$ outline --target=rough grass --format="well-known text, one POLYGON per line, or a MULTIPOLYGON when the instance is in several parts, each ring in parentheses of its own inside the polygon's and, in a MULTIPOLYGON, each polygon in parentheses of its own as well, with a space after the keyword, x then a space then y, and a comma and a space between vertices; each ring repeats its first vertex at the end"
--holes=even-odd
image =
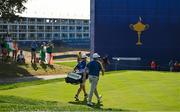
POLYGON ((77 62, 75 61, 71 62, 60 62, 56 63, 56 64, 65 66, 73 68, 77 65, 77 62))
MULTIPOLYGON (((0 111, 60 111, 62 110, 65 111, 73 110, 88 111, 96 110, 111 111, 109 110, 120 111, 122 110, 127 111, 180 111, 180 73, 161 72, 143 71, 118 71, 114 72, 108 72, 105 76, 101 77, 99 82, 98 89, 100 93, 103 97, 103 103, 100 105, 96 105, 91 108, 87 106, 85 102, 82 101, 83 97, 81 93, 80 102, 76 102, 73 97, 78 89, 78 85, 76 86, 67 84, 63 81, 57 81, 35 85, 30 85, 22 86, 16 87, 18 88, 10 89, 0 90, 0 111)), ((87 81, 87 90, 89 90, 89 81, 87 81)), ((95 95, 93 101, 95 104, 96 102, 95 95)))

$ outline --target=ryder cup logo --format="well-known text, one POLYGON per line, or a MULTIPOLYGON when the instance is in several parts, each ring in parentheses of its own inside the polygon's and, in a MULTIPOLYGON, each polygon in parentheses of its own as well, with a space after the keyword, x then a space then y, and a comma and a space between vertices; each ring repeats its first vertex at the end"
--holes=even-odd
POLYGON ((135 44, 139 46, 142 45, 141 38, 141 36, 142 32, 143 32, 148 29, 149 29, 149 25, 147 24, 143 24, 142 21, 141 17, 139 17, 139 21, 135 24, 130 24, 129 26, 133 31, 137 32, 138 36, 138 42, 135 44))

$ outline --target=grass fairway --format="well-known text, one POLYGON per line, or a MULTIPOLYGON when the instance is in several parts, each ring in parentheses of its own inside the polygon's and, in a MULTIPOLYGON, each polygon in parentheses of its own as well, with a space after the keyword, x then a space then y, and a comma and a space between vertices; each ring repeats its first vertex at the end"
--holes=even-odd
MULTIPOLYGON (((152 111, 180 111, 180 73, 159 72, 133 71, 119 71, 117 72, 110 72, 108 73, 100 79, 98 87, 100 93, 103 97, 103 102, 100 108, 106 110, 119 110, 142 111, 147 111, 145 110, 152 111)), ((46 83, 45 82, 34 85, 26 83, 24 87, 21 84, 15 88, 12 89, 7 87, 5 90, 2 86, 0 89, 0 111, 13 111, 26 110, 31 111, 38 110, 45 111, 68 110, 94 110, 94 109, 98 110, 98 108, 91 108, 86 106, 84 102, 75 102, 73 97, 78 87, 68 84, 61 80, 54 80, 46 83)), ((89 90, 89 83, 87 83, 87 90, 89 90)), ((95 97, 92 101, 96 103, 95 97)), ((7 86, 12 86, 11 84, 7 86)), ((98 107, 99 105, 94 106, 98 107)))

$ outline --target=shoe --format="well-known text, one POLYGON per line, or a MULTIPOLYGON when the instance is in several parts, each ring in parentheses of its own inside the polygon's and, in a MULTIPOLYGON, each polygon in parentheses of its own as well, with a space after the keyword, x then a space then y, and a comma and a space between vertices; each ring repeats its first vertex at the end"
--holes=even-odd
POLYGON ((79 101, 79 99, 77 95, 75 95, 74 99, 75 97, 75 101, 79 101))
POLYGON ((84 97, 84 101, 87 101, 88 97, 88 94, 85 94, 84 97))
POLYGON ((87 104, 89 106, 93 106, 93 103, 88 101, 87 104))
POLYGON ((102 95, 99 95, 98 102, 99 103, 103 102, 102 101, 102 95))

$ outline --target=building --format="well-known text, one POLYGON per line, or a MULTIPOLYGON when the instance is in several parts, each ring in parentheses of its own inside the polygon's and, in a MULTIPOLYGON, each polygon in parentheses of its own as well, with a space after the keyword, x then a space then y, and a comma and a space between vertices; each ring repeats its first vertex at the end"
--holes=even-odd
POLYGON ((89 47, 90 45, 90 39, 89 30, 90 32, 89 24, 89 20, 87 19, 67 19, 47 18, 37 18, 27 17, 23 17, 18 21, 10 22, 6 22, 1 19, 0 20, 0 37, 4 36, 8 33, 10 34, 12 38, 18 41, 28 42, 29 41, 35 40, 40 41, 57 40, 61 40, 68 44, 68 45, 78 47, 89 47))
POLYGON ((180 0, 91 0, 91 36, 92 34, 91 41, 91 48, 93 52, 97 52, 102 55, 109 55, 111 62, 111 68, 122 69, 146 69, 150 68, 150 63, 152 60, 156 61, 160 69, 166 70, 169 68, 169 64, 168 64, 171 59, 175 60, 180 61, 180 35, 179 31, 180 27, 180 0), (135 28, 137 22, 141 27, 135 28), (138 35, 141 42, 137 43, 138 39, 138 35), (142 28, 139 32, 138 28, 142 28), (141 25, 144 24, 145 26, 141 25))

